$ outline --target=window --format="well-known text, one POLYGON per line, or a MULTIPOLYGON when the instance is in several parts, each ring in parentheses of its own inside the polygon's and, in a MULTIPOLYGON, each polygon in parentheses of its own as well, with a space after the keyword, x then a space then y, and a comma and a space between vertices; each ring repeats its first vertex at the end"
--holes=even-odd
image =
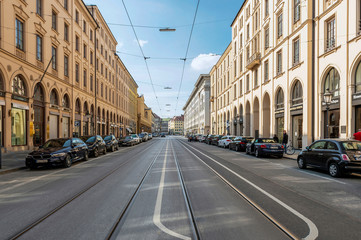
POLYGON ((239 83, 240 87, 240 95, 243 95, 243 82, 244 81, 240 80, 240 85, 239 83))
POLYGON ((93 75, 90 75, 90 91, 93 91, 93 75))
POLYGON ((264 82, 267 82, 269 79, 269 64, 268 60, 264 62, 264 82))
POLYGON ((78 84, 79 82, 79 65, 77 62, 75 65, 75 79, 78 84))
POLYGON ((64 24, 64 40, 68 42, 69 42, 69 25, 65 23, 64 24))
POLYGON ((325 141, 319 141, 315 143, 310 146, 311 151, 312 150, 317 149, 325 149, 326 143, 325 141))
POLYGON ((283 34, 283 13, 280 13, 277 17, 277 35, 279 39, 283 34))
POLYGON ((16 48, 20 49, 20 50, 24 51, 24 23, 17 18, 16 19, 16 48))
POLYGON ((255 27, 255 31, 257 31, 259 26, 259 25, 258 21, 259 23, 258 12, 255 13, 254 21, 255 27))
POLYGON ((86 33, 86 22, 87 21, 83 20, 83 32, 86 33))
POLYGON ((101 73, 103 76, 103 63, 101 63, 101 73))
POLYGON ((105 99, 107 99, 107 98, 108 94, 107 96, 108 92, 107 86, 105 86, 105 99))
POLYGON ((76 47, 75 45, 76 51, 80 52, 79 51, 80 48, 79 43, 80 45, 79 41, 80 41, 78 36, 77 35, 75 39, 75 43, 76 47))
POLYGON ((259 83, 258 85, 258 69, 256 69, 254 73, 254 87, 258 87, 259 83))
POLYGON ((42 16, 42 0, 36 0, 36 13, 40 16, 42 16))
POLYGON ((103 45, 101 45, 101 55, 103 55, 103 45))
POLYGON ((57 48, 54 46, 52 46, 52 68, 55 70, 57 70, 57 48))
POLYGON ((86 87, 87 85, 87 71, 85 68, 83 71, 83 86, 86 87))
POLYGON ((62 100, 62 107, 66 108, 70 108, 70 102, 69 98, 67 94, 65 94, 62 100))
POLYGON ((300 41, 301 40, 297 39, 293 41, 293 64, 295 65, 299 63, 299 58, 300 48, 299 50, 300 45, 300 41))
POLYGON ((276 109, 279 110, 284 109, 284 93, 282 89, 280 88, 277 93, 276 98, 276 109))
POLYGON ((340 77, 338 72, 335 68, 331 68, 328 72, 325 79, 324 88, 324 94, 327 90, 331 93, 332 93, 334 98, 335 98, 339 97, 340 93, 339 85, 340 83, 340 77))
POLYGON ((282 51, 279 51, 277 54, 277 75, 281 74, 282 72, 282 51))
POLYGON ((64 0, 64 7, 67 11, 68 9, 68 0, 64 0))
POLYGON ((101 83, 101 97, 103 97, 103 83, 101 83))
POLYGON ((300 13, 301 9, 300 0, 294 0, 294 23, 297 23, 300 19, 300 13))
POLYGON ((12 92, 13 94, 25 97, 27 96, 27 93, 26 88, 23 79, 24 78, 20 75, 18 75, 14 77, 12 84, 12 92))
POLYGON ((86 60, 87 58, 87 45, 85 44, 83 44, 83 56, 86 60))
POLYGON ((247 33, 246 37, 247 35, 247 40, 249 40, 250 36, 250 27, 248 23, 247 26, 247 31, 246 35, 247 33))
POLYGON ((37 60, 42 62, 43 60, 43 55, 42 51, 43 45, 42 37, 41 36, 37 34, 36 37, 36 58, 37 60))
POLYGON ((243 67, 243 52, 240 56, 240 62, 239 60, 240 64, 238 65, 240 65, 239 70, 240 68, 240 73, 242 73, 243 67))
POLYGON ((237 75, 237 62, 238 61, 234 60, 234 77, 238 76, 237 75))
POLYGON ((268 49, 269 47, 269 28, 267 25, 267 28, 265 30, 265 49, 268 49))
POLYGON ((90 51, 90 64, 93 65, 93 53, 94 52, 90 51))
POLYGON ((93 41, 93 31, 94 30, 90 29, 90 41, 93 41))
POLYGON ((67 77, 69 77, 69 57, 66 55, 64 55, 64 75, 67 77))
POLYGON ((54 105, 58 105, 58 97, 56 92, 54 88, 51 92, 50 97, 50 104, 54 105))
POLYGON ((335 46, 335 18, 333 18, 327 22, 327 28, 326 45, 326 51, 333 49, 335 46))
POLYGON ((338 150, 338 148, 336 144, 332 142, 328 142, 327 145, 326 149, 331 150, 338 150))
POLYGON ((52 28, 53 30, 57 30, 57 13, 54 11, 52 11, 52 28))
POLYGON ((250 82, 249 73, 246 77, 246 91, 248 92, 250 89, 250 82))
POLYGON ((300 82, 301 81, 297 81, 294 86, 292 93, 292 105, 295 105, 302 104, 303 101, 302 97, 303 99, 303 91, 302 86, 300 82))
POLYGON ((361 62, 360 62, 357 67, 355 75, 355 88, 356 92, 361 92, 361 62))
POLYGON ((75 21, 78 25, 79 23, 79 13, 76 9, 75 14, 75 21))
POLYGON ((267 17, 269 14, 269 0, 265 0, 265 16, 267 17))

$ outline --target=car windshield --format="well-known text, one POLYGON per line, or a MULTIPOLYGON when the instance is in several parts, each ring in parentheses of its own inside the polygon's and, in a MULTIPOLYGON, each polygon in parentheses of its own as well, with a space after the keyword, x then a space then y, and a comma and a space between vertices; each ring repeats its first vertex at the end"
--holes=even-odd
POLYGON ((103 139, 106 141, 107 140, 111 140, 113 138, 111 136, 107 136, 103 139))
POLYGON ((235 137, 229 137, 230 141, 231 140, 235 139, 235 137))
MULTIPOLYGON (((94 136, 90 137, 90 138, 86 140, 86 143, 94 143, 96 141, 96 137, 94 136)), ((83 141, 85 140, 83 139, 82 139, 83 141)))
POLYGON ((345 149, 345 150, 349 150, 354 151, 361 150, 361 142, 351 141, 349 142, 342 142, 342 144, 345 149))
POLYGON ((143 137, 145 135, 143 134, 139 134, 139 137, 143 137))
POLYGON ((126 135, 125 140, 129 140, 133 138, 129 136, 127 136, 126 135))
POLYGON ((131 135, 131 136, 136 138, 137 136, 138 135, 135 134, 131 135))
POLYGON ((66 147, 70 147, 71 145, 71 140, 69 139, 52 139, 54 140, 50 140, 46 142, 43 146, 44 149, 55 148, 66 147))
POLYGON ((259 139, 259 143, 274 143, 276 142, 272 139, 259 139))

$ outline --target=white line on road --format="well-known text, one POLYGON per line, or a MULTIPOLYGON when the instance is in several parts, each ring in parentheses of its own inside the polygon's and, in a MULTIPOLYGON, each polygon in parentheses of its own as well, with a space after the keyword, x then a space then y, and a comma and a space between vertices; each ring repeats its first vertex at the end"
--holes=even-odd
POLYGON ((161 230, 166 233, 172 236, 176 237, 180 239, 191 240, 191 238, 177 233, 169 229, 162 224, 160 219, 161 215, 161 210, 163 194, 164 186, 165 172, 167 160, 167 156, 168 146, 169 142, 167 140, 167 145, 166 147, 164 161, 162 169, 162 173, 159 186, 158 191, 155 208, 153 217, 153 221, 156 226, 161 230))
MULTIPOLYGON (((292 213, 304 221, 308 226, 310 231, 308 237, 307 235, 304 239, 308 240, 315 239, 318 237, 318 230, 315 224, 309 219, 285 203, 280 200, 250 181, 240 175, 229 168, 220 163, 211 157, 203 153, 197 149, 187 144, 187 146, 193 149, 206 157, 222 167, 230 172, 250 185, 262 193, 267 196, 292 213)), ((183 145, 184 148, 199 159, 205 164, 208 166, 208 164, 207 164, 187 148, 183 145)))

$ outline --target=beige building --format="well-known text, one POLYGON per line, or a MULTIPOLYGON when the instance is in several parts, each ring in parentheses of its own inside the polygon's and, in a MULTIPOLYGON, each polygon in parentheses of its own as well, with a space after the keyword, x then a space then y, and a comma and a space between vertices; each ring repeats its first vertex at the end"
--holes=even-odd
POLYGON ((117 42, 102 16, 97 6, 87 6, 80 0, 47 1, 43 0, 33 1, 14 0, 14 1, 0 1, 1 20, 0 57, 0 110, 3 117, 0 123, 1 143, 8 151, 25 150, 42 144, 49 138, 65 137, 95 134, 108 134, 113 133, 117 136, 121 135, 122 123, 127 124, 135 117, 129 113, 130 105, 129 88, 136 92, 136 84, 115 53, 117 42), (46 69, 46 75, 42 77, 46 69))
POLYGON ((182 116, 175 116, 169 120, 168 124, 168 128, 169 134, 179 134, 183 135, 184 131, 184 115, 180 115, 182 116))
POLYGON ((152 116, 153 116, 151 108, 150 108, 145 104, 145 100, 143 95, 139 96, 138 96, 137 100, 138 104, 137 109, 137 133, 146 132, 151 133, 152 129, 152 116))
POLYGON ((298 149, 310 144, 313 140, 325 137, 327 121, 323 95, 328 88, 333 97, 328 118, 329 125, 328 129, 329 137, 350 137, 361 124, 360 97, 358 86, 361 82, 361 66, 359 69, 361 43, 360 38, 360 5, 359 1, 315 0, 316 6, 312 7, 312 1, 248 0, 242 6, 232 24, 232 41, 218 62, 211 70, 211 121, 213 132, 219 134, 228 133, 238 135, 247 135, 269 137, 277 134, 281 138, 283 129, 287 130, 291 143, 298 149), (315 7, 315 16, 312 16, 313 10, 315 7), (314 25, 311 19, 315 19, 314 25))

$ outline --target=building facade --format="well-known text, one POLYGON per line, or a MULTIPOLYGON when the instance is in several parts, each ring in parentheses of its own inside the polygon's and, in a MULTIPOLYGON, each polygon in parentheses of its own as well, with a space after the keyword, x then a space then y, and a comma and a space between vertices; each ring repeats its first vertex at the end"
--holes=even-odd
POLYGON ((138 96, 137 101, 137 129, 137 133, 146 132, 151 133, 152 129, 152 112, 151 108, 147 108, 149 107, 145 104, 144 96, 142 95, 140 96, 138 96))
POLYGON ((169 132, 168 125, 169 127, 168 123, 170 119, 171 118, 162 118, 161 121, 161 128, 160 132, 163 133, 168 134, 169 132))
POLYGON ((175 135, 173 134, 183 135, 184 133, 184 115, 180 115, 182 116, 175 116, 169 120, 168 125, 169 133, 175 135))
POLYGON ((360 50, 360 4, 358 1, 316 0, 316 6, 312 6, 312 1, 270 1, 248 0, 242 6, 232 24, 232 40, 228 47, 211 71, 211 128, 213 133, 270 137, 276 134, 280 138, 284 129, 288 132, 290 140, 294 147, 301 148, 310 144, 313 140, 328 137, 350 137, 360 127, 359 92, 358 85, 361 81, 359 76, 360 50), (330 91, 333 96, 328 117, 323 97, 325 91, 330 91))
POLYGON ((201 74, 196 82, 194 86, 195 86, 184 107, 183 106, 184 116, 184 134, 195 134, 197 133, 202 134, 206 134, 210 133, 210 88, 210 74, 201 74))
MULTIPOLYGON (((121 107, 121 98, 128 98, 119 86, 129 85, 120 69, 115 52, 117 42, 102 16, 97 6, 86 6, 81 0, 47 1, 43 0, 33 1, 14 0, 14 1, 0 1, 1 20, 0 43, 0 109, 2 117, 0 124, 0 137, 1 145, 8 151, 27 150, 43 144, 47 139, 53 138, 97 134, 105 135, 112 133, 119 137, 122 133, 121 123, 130 121, 131 117, 127 113, 126 109, 121 107)), ((129 78, 130 73, 125 73, 129 78)))
POLYGON ((161 129, 161 119, 157 114, 153 113, 153 120, 154 126, 153 133, 160 133, 161 129))

